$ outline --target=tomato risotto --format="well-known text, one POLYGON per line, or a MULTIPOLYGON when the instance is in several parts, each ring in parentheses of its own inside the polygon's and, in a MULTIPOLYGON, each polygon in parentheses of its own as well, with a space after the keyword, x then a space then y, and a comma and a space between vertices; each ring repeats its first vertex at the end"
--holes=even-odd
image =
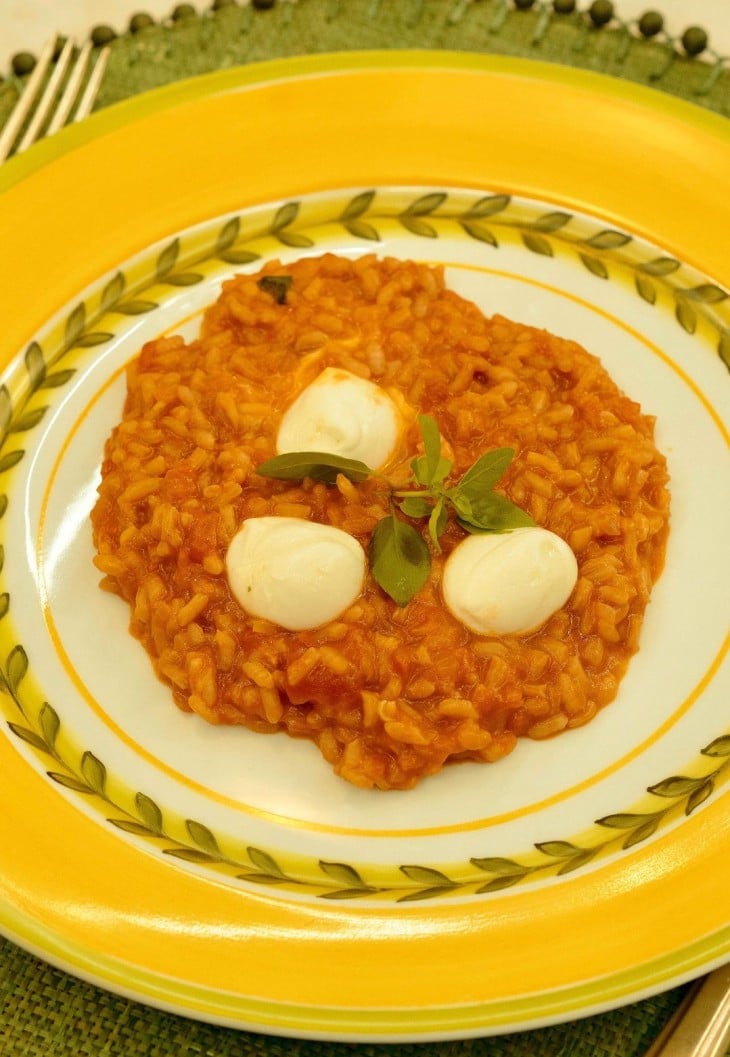
POLYGON ((286 265, 271 261, 258 274, 233 277, 205 315, 198 340, 167 337, 148 343, 128 368, 125 412, 106 443, 99 497, 91 517, 102 586, 120 595, 131 607, 131 632, 143 643, 160 678, 170 686, 177 705, 210 721, 311 739, 338 775, 360 787, 408 788, 453 760, 496 761, 512 751, 519 737, 543 739, 586 723, 614 697, 630 657, 637 650, 643 615, 664 560, 669 514, 666 462, 653 443, 653 420, 617 388, 597 359, 575 343, 481 310, 445 287, 442 269, 373 255, 354 260, 326 255, 286 265), (340 369, 378 385, 400 408, 401 431, 383 473, 394 488, 409 480, 411 461, 424 451, 417 416, 426 414, 436 420, 454 480, 490 449, 513 448, 515 454, 496 490, 569 545, 577 560, 578 579, 566 603, 529 633, 493 635, 472 632, 445 607, 441 587, 444 563, 467 533, 451 515, 435 547, 424 521, 410 521, 431 549, 431 574, 407 604, 398 606, 367 572, 360 591, 334 619, 312 629, 293 630, 246 612, 230 589, 226 561, 229 545, 248 518, 287 517, 333 526, 359 541, 366 553, 375 526, 390 513, 391 494, 377 475, 357 483, 340 474, 333 483, 269 479, 255 469, 277 454, 277 435, 284 412, 327 367, 340 369))

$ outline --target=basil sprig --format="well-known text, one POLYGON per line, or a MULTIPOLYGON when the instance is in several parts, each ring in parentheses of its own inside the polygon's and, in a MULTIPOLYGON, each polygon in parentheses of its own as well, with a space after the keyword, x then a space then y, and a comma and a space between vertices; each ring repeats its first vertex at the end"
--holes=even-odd
MULTIPOLYGON (((410 521, 427 520, 427 532, 434 550, 440 552, 440 538, 447 529, 450 511, 459 525, 468 533, 501 533, 536 524, 528 514, 494 489, 513 459, 515 449, 504 447, 485 453, 467 470, 456 484, 446 486, 454 463, 442 454, 442 444, 438 425, 431 415, 420 415, 418 421, 425 453, 411 460, 412 486, 406 489, 390 489, 391 512, 377 523, 372 534, 369 551, 370 566, 375 581, 400 606, 405 606, 426 583, 431 567, 430 550, 421 532, 395 513, 394 506, 410 521)), ((332 486, 340 473, 357 483, 371 477, 384 478, 362 462, 320 452, 295 452, 281 454, 261 464, 256 471, 260 476, 284 480, 301 480, 307 477, 332 486)))

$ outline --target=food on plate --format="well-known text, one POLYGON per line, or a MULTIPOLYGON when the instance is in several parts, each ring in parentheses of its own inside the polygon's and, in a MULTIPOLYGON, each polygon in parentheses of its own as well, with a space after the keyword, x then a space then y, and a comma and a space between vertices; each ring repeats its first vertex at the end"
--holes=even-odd
POLYGON ((446 286, 442 268, 372 255, 353 260, 327 254, 286 264, 271 261, 257 274, 231 278, 205 314, 197 341, 168 336, 148 343, 128 368, 124 415, 107 440, 92 525, 102 585, 124 598, 131 608, 130 630, 144 645, 179 707, 212 722, 311 739, 338 775, 358 786, 405 789, 456 761, 496 762, 512 751, 520 737, 542 739, 585 724, 613 699, 638 639, 651 589, 663 566, 669 519, 667 463, 654 442, 654 420, 616 386, 597 359, 574 342, 496 315, 490 318, 446 286))
POLYGON ((303 390, 284 414, 277 435, 276 446, 279 453, 313 451, 333 454, 361 461, 376 469, 387 462, 395 447, 399 432, 399 414, 394 402, 383 389, 367 379, 338 368, 327 367, 303 390))
POLYGON ((561 537, 546 529, 525 527, 502 533, 471 535, 460 542, 450 554, 444 566, 442 578, 442 594, 447 608, 464 624, 477 634, 490 635, 527 633, 541 625, 567 601, 576 584, 578 569, 574 553, 561 537))
POLYGON ((338 528, 309 521, 299 517, 263 517, 247 518, 230 543, 226 557, 226 569, 231 592, 244 610, 251 616, 263 618, 290 630, 312 629, 328 623, 350 607, 361 593, 366 571, 365 554, 361 545, 354 537, 338 528))

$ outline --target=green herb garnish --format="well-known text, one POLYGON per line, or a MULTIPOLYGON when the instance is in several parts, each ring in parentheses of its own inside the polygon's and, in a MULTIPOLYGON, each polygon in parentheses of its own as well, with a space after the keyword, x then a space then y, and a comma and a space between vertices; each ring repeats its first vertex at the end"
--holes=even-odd
POLYGON ((430 573, 430 556, 427 544, 417 530, 392 513, 376 525, 371 537, 369 552, 370 565, 374 579, 399 606, 405 606, 424 585, 430 573))
POLYGON ((375 474, 364 462, 343 458, 333 454, 318 452, 291 452, 281 454, 262 463, 256 471, 260 476, 284 480, 302 480, 307 477, 333 486, 339 473, 356 482, 360 482, 375 474))
POLYGON ((388 484, 392 512, 377 523, 372 535, 369 553, 371 571, 376 582, 400 606, 405 606, 423 586, 428 578, 431 562, 429 547, 421 532, 398 516, 392 508, 395 504, 406 518, 417 521, 428 519, 427 532, 434 550, 440 552, 440 538, 446 530, 451 512, 460 526, 469 533, 501 533, 536 524, 528 514, 494 489, 514 457, 513 448, 501 448, 484 454, 464 474, 456 484, 447 487, 447 480, 452 469, 452 461, 442 455, 439 428, 433 416, 421 415, 418 419, 425 452, 411 461, 412 487, 395 490, 382 475, 360 462, 325 453, 311 452, 284 453, 261 464, 256 471, 262 476, 285 480, 301 480, 307 477, 332 486, 340 473, 357 483, 374 476, 388 484))
POLYGON ((293 276, 283 275, 267 275, 262 277, 257 281, 257 285, 265 292, 270 294, 278 305, 282 305, 286 304, 288 291, 292 284, 293 280, 293 276))

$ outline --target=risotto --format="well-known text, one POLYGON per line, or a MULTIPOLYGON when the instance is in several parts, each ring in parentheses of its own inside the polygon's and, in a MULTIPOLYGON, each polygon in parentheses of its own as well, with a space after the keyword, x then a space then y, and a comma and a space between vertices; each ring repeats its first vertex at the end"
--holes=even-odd
MULTIPOLYGON (((572 341, 482 311, 446 287, 441 268, 370 255, 356 260, 326 255, 286 265, 272 261, 258 274, 231 278, 205 315, 198 341, 171 337, 149 342, 128 368, 124 416, 107 441, 92 523, 102 586, 120 595, 131 607, 130 630, 143 644, 179 707, 216 724, 242 724, 257 732, 283 732, 313 741, 338 775, 357 786, 406 789, 455 760, 494 762, 512 752, 519 737, 545 739, 584 724, 613 699, 630 657, 636 650, 650 591, 663 566, 669 513, 666 463, 653 441, 654 421, 618 389, 596 358, 572 341), (343 369, 380 386, 409 410, 386 472, 391 483, 406 482, 421 441, 416 416, 434 416, 456 478, 488 450, 510 446, 516 454, 496 489, 567 543, 577 557, 578 580, 566 603, 529 634, 477 635, 445 608, 440 587, 445 560, 466 534, 452 517, 431 556, 429 579, 406 605, 397 605, 368 574, 359 595, 337 618, 311 630, 290 630, 246 613, 232 593, 226 572, 227 548, 246 519, 273 516, 304 519, 341 529, 367 547, 375 526, 389 511, 389 496, 378 477, 355 483, 341 474, 334 483, 274 480, 257 475, 256 468, 276 454, 276 437, 283 413, 326 367, 343 369)), ((425 522, 414 526, 428 539, 425 522)))

